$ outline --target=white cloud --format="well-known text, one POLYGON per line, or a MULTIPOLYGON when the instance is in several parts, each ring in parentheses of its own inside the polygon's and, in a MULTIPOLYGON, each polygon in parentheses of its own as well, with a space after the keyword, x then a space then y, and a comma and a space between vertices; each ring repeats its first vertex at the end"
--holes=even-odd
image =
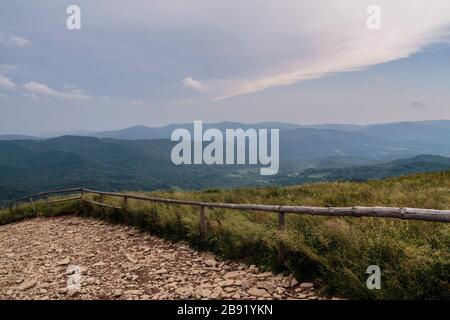
POLYGON ((16 85, 12 80, 5 76, 1 74, 0 75, 0 88, 6 89, 7 90, 11 90, 15 89, 16 85))
POLYGON ((93 98, 86 94, 76 86, 72 85, 66 85, 63 91, 58 91, 51 88, 44 84, 33 81, 23 85, 23 87, 29 94, 33 95, 48 96, 66 99, 82 100, 90 99, 93 98))
POLYGON ((6 46, 19 47, 26 47, 31 46, 31 42, 27 39, 22 37, 12 35, 8 35, 4 33, 0 33, 0 45, 6 46))
POLYGON ((204 84, 203 84, 199 81, 195 80, 191 77, 187 77, 182 80, 185 87, 196 91, 202 92, 206 90, 206 88, 204 84))
POLYGON ((190 62, 193 68, 210 71, 209 75, 203 70, 205 79, 199 84, 189 76, 183 81, 188 88, 199 90, 207 85, 209 94, 217 100, 255 92, 274 87, 288 85, 304 80, 320 78, 333 73, 353 71, 411 56, 435 43, 448 42, 450 22, 450 0, 379 0, 375 2, 381 9, 381 30, 369 30, 366 23, 368 18, 367 8, 375 3, 371 0, 344 0, 340 1, 320 0, 313 1, 305 0, 254 0, 242 1, 238 0, 218 1, 198 0, 186 1, 152 1, 152 10, 143 10, 147 5, 145 0, 137 0, 136 8, 124 11, 121 4, 113 4, 111 15, 118 15, 135 23, 147 26, 161 25, 166 27, 165 39, 177 40, 184 36, 194 42, 198 37, 202 42, 192 44, 188 49, 180 48, 180 55, 185 52, 187 57, 192 58, 190 62), (167 21, 171 21, 171 25, 167 27, 167 21))
POLYGON ((25 93, 21 96, 23 96, 27 98, 33 99, 34 100, 38 100, 38 97, 34 94, 25 93))
MULTIPOLYGON (((164 77, 195 91, 204 93, 213 99, 218 100, 327 76, 334 73, 353 71, 411 56, 436 43, 449 43, 450 11, 450 0, 344 0, 340 1, 322 0, 311 1, 307 0, 226 0, 217 1, 203 0, 152 0, 133 0, 133 6, 121 1, 113 2, 104 0, 86 4, 91 15, 96 17, 95 23, 101 25, 103 30, 111 30, 103 26, 125 25, 123 37, 118 37, 117 42, 120 46, 108 48, 111 56, 99 65, 99 69, 107 66, 110 71, 123 62, 123 71, 131 63, 133 71, 136 64, 146 66, 141 70, 149 70, 155 66, 164 66, 164 77), (381 7, 381 30, 368 30, 366 23, 368 16, 366 10, 373 3, 381 7), (201 82, 189 76, 189 72, 201 73, 201 82), (114 66, 106 65, 107 61, 118 61, 114 66), (134 59, 129 59, 130 52, 137 53, 134 59), (145 39, 140 37, 141 33, 146 33, 145 39), (134 48, 129 51, 122 48, 134 48)), ((127 85, 143 81, 127 74, 127 85)), ((12 43, 11 36, 0 33, 0 44, 5 41, 12 43)), ((72 65, 75 70, 93 65, 72 65)), ((100 33, 92 38, 107 39, 100 33)), ((118 86, 118 90, 127 90, 125 86, 118 86)))
MULTIPOLYGON (((371 66, 409 57, 435 43, 448 43, 450 38, 450 1, 438 0, 425 1, 419 0, 413 2, 404 0, 393 1, 383 0, 376 1, 382 11, 381 30, 369 30, 366 26, 366 9, 368 4, 363 1, 350 1, 322 3, 322 9, 313 4, 309 5, 301 0, 302 6, 310 10, 302 10, 292 3, 281 10, 291 7, 291 13, 283 12, 287 25, 295 16, 299 27, 287 31, 293 39, 298 38, 298 45, 283 43, 287 50, 292 46, 298 51, 298 57, 289 54, 284 63, 279 61, 265 62, 270 67, 243 78, 221 79, 211 80, 218 93, 212 100, 219 100, 260 91, 273 87, 290 85, 300 81, 320 78, 334 73, 360 70, 371 66)), ((277 48, 282 53, 284 48, 277 48)))
POLYGON ((201 70, 204 78, 201 83, 188 76, 183 82, 186 87, 199 91, 207 86, 208 95, 217 100, 260 91, 275 87, 288 85, 301 81, 320 78, 338 72, 349 72, 408 57, 436 43, 449 43, 450 14, 450 1, 446 0, 344 0, 340 1, 322 0, 284 0, 280 1, 266 0, 229 0, 225 1, 193 0, 188 2, 181 0, 153 0, 150 6, 146 0, 134 0, 135 6, 124 11, 124 5, 119 2, 100 9, 109 12, 104 16, 113 21, 132 21, 129 25, 152 30, 156 25, 167 43, 183 43, 185 47, 173 45, 177 50, 163 53, 179 63, 184 63, 194 70, 201 70), (381 8, 381 30, 371 30, 367 29, 368 7, 374 4, 381 8), (175 58, 170 55, 176 51, 175 58))
POLYGON ((137 106, 143 106, 144 104, 144 102, 140 100, 131 100, 131 104, 137 106))
POLYGON ((23 47, 31 46, 31 42, 27 39, 20 37, 14 36, 10 36, 9 39, 12 43, 16 45, 16 46, 23 47))

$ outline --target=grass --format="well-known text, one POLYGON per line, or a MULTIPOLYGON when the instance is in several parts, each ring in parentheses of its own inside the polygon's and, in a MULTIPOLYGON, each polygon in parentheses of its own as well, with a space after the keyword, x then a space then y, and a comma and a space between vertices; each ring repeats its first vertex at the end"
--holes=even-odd
MULTIPOLYGON (((208 238, 206 242, 201 242, 198 221, 198 207, 158 204, 129 200, 127 210, 107 209, 74 202, 56 206, 50 211, 41 203, 37 203, 38 212, 43 211, 47 215, 74 212, 103 219, 115 223, 125 223, 174 241, 186 240, 194 247, 211 251, 227 259, 234 259, 256 264, 264 268, 294 273, 300 281, 314 281, 324 293, 358 299, 450 299, 450 225, 439 223, 370 218, 339 218, 287 215, 285 232, 281 234, 276 231, 277 215, 272 213, 232 211, 221 209, 208 210, 208 238), (382 290, 368 290, 366 286, 366 270, 369 265, 379 265, 382 272, 382 290), (282 267, 276 264, 277 247, 280 240, 286 248, 286 264, 282 267)), ((450 209, 450 172, 415 175, 361 183, 351 182, 322 183, 288 187, 250 188, 227 190, 207 190, 200 192, 163 191, 157 192, 134 192, 139 194, 170 198, 220 202, 323 206, 387 206, 450 209)), ((0 211, 0 224, 31 217, 29 207, 25 206, 10 213, 0 211)), ((121 206, 120 198, 106 197, 105 202, 121 206)), ((100 200, 94 195, 88 195, 95 200, 100 200)))

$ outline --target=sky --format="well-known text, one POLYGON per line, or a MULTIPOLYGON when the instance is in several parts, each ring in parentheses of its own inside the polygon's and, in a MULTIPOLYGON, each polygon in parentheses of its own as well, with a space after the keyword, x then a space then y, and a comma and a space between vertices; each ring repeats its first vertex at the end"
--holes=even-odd
POLYGON ((81 130, 96 131, 122 128, 134 125, 160 126, 166 124, 201 120, 205 122, 236 121, 247 122, 279 121, 303 124, 324 123, 348 123, 363 124, 409 120, 450 119, 450 0, 315 0, 214 0, 87 0, 57 1, 1 0, 0 5, 0 134, 40 134, 81 130), (78 5, 81 10, 81 30, 69 30, 65 24, 69 16, 66 11, 70 5, 78 5), (379 29, 368 28, 368 19, 373 23, 373 4, 380 9, 379 29))

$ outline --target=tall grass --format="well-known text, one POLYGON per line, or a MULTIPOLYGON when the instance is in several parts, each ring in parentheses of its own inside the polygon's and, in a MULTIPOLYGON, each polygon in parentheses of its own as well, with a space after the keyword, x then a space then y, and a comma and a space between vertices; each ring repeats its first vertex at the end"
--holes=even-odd
MULTIPOLYGON (((269 213, 209 209, 207 214, 208 222, 208 238, 206 242, 201 242, 198 220, 198 208, 186 206, 158 204, 129 200, 127 210, 110 209, 84 204, 70 204, 60 211, 68 210, 118 223, 126 223, 174 241, 185 240, 195 247, 215 252, 224 258, 239 260, 280 271, 293 272, 300 281, 314 281, 324 293, 352 298, 369 299, 450 299, 450 228, 449 224, 372 218, 340 218, 287 215, 285 233, 276 232, 277 214, 269 213), (366 286, 366 270, 369 265, 379 265, 382 272, 382 290, 369 290, 366 286), (277 248, 280 240, 286 248, 286 263, 282 266, 277 265, 277 248)), ((421 174, 364 183, 344 182, 312 184, 290 187, 251 188, 227 190, 207 190, 200 192, 140 192, 134 193, 154 196, 215 202, 250 203, 319 206, 388 206, 450 209, 450 172, 432 174, 421 174)), ((105 202, 122 206, 120 198, 106 197, 105 202)), ((0 212, 0 224, 9 215, 0 212)), ((98 200, 97 196, 89 195, 93 200, 98 200)))
MULTIPOLYGON (((49 206, 46 201, 39 201, 35 203, 35 207, 36 211, 32 211, 31 205, 25 203, 14 207, 11 209, 13 210, 7 209, 0 210, 0 226, 21 221, 27 219, 41 217, 51 217, 72 214, 76 213, 80 213, 81 207, 79 201, 73 201, 63 202, 49 206)), ((60 197, 56 197, 53 199, 62 198, 60 197)))

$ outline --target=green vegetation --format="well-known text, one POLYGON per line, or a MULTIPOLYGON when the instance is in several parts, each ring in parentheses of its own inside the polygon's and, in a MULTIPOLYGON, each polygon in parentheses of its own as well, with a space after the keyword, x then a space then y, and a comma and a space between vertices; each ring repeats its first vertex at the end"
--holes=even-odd
MULTIPOLYGON (((256 212, 238 212, 219 209, 207 210, 209 234, 206 242, 200 242, 198 220, 198 208, 158 204, 129 200, 127 210, 109 209, 74 202, 54 208, 52 214, 74 212, 103 219, 115 223, 126 223, 171 240, 186 240, 194 247, 212 251, 227 259, 239 259, 278 271, 293 272, 300 281, 313 280, 325 293, 350 298, 375 299, 450 299, 450 228, 449 224, 372 218, 339 218, 287 215, 286 232, 280 235, 276 230, 277 218, 275 214, 256 212), (368 265, 379 265, 382 271, 382 290, 368 290, 365 284, 368 276, 365 272, 368 265), (285 267, 277 266, 276 259, 278 241, 282 241, 287 249, 285 267)), ((311 184, 290 187, 250 188, 227 190, 216 189, 193 192, 162 191, 142 194, 162 197, 221 202, 323 206, 402 206, 441 209, 450 209, 450 171, 432 174, 423 174, 365 182, 340 182, 311 184)), ((30 208, 25 206, 15 210, 12 216, 6 211, 0 213, 0 224, 17 219, 30 217, 30 208)), ((119 206, 123 205, 120 198, 106 197, 105 202, 119 206)), ((38 212, 48 211, 45 203, 37 203, 38 212)), ((100 200, 94 195, 86 195, 95 200, 100 200)))
POLYGON ((64 215, 69 214, 80 213, 80 205, 79 201, 75 201, 63 202, 58 204, 54 204, 50 207, 48 207, 47 202, 40 201, 35 203, 36 207, 36 213, 32 211, 31 205, 25 204, 19 205, 18 207, 14 207, 11 211, 7 209, 0 210, 0 226, 21 221, 21 220, 39 217, 52 217, 64 215))
MULTIPOLYGON (((229 188, 274 185, 295 185, 309 182, 347 180, 363 180, 408 174, 418 172, 432 172, 450 169, 450 158, 427 155, 384 163, 390 160, 421 153, 423 148, 399 147, 395 144, 389 143, 382 139, 354 133, 313 129, 297 129, 282 131, 280 145, 280 173, 274 176, 260 176, 259 166, 201 165, 189 165, 177 166, 172 163, 170 157, 173 144, 170 140, 118 140, 68 136, 45 140, 0 141, 0 202, 21 197, 43 190, 83 187, 112 191, 129 190, 168 190, 172 189, 199 190, 206 188, 229 188)), ((447 154, 450 148, 444 147, 437 154, 447 154)), ((433 152, 427 146, 426 151, 433 152)))
POLYGON ((297 173, 293 173, 288 176, 282 176, 274 177, 273 180, 279 185, 288 185, 299 184, 307 182, 330 181, 366 181, 370 179, 380 179, 404 175, 414 173, 420 173, 444 171, 450 169, 450 158, 446 157, 429 155, 422 155, 411 158, 395 160, 385 163, 373 165, 355 166, 350 166, 335 168, 308 168, 297 173))

